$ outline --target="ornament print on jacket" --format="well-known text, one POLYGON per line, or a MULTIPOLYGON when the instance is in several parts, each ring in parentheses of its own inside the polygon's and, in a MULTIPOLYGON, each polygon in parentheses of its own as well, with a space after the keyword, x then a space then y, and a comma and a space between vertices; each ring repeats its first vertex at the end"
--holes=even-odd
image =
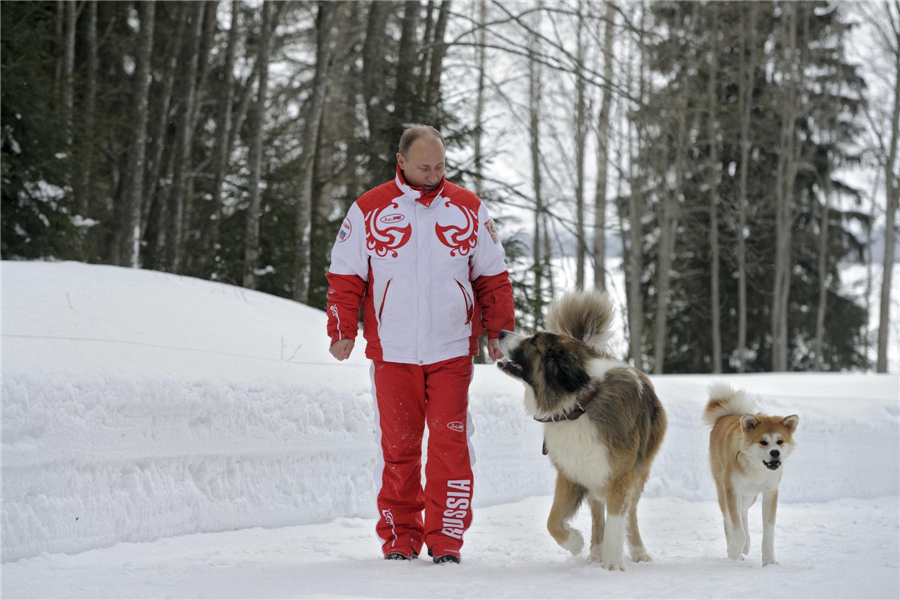
POLYGON ((329 333, 333 341, 357 336, 358 308, 362 302, 366 356, 377 360, 414 364, 430 364, 477 352, 477 338, 485 328, 494 335, 514 318, 508 309, 494 308, 505 304, 493 300, 512 295, 502 245, 483 224, 492 223, 487 209, 477 195, 445 180, 431 193, 407 185, 399 170, 394 180, 372 189, 357 200, 351 207, 332 250, 328 299, 329 333))

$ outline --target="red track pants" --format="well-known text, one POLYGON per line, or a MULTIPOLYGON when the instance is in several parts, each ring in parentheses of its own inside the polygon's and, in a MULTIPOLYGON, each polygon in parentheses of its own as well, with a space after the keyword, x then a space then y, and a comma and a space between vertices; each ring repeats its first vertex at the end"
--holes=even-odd
POLYGON ((467 409, 468 389, 473 373, 472 357, 464 356, 428 365, 418 365, 372 361, 372 375, 379 454, 375 473, 379 519, 376 528, 385 555, 396 552, 409 556, 420 551, 423 543, 437 556, 449 554, 459 556, 464 533, 471 523, 472 467, 474 461, 468 441, 472 428, 467 409), (424 494, 421 482, 422 441, 426 421, 429 429, 424 494))

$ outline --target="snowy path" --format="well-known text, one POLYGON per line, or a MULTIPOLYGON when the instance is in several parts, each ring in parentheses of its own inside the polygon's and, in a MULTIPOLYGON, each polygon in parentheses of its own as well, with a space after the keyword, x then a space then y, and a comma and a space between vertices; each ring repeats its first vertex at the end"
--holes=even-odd
MULTIPOLYGON (((779 507, 775 544, 780 565, 763 569, 760 558, 761 522, 758 507, 751 509, 752 550, 746 561, 736 564, 726 559, 719 509, 714 502, 688 502, 663 498, 642 500, 640 507, 643 538, 655 561, 648 564, 630 564, 627 572, 610 573, 586 561, 586 552, 574 559, 554 544, 543 526, 552 498, 538 497, 478 510, 464 550, 463 565, 438 567, 423 559, 411 564, 379 560, 372 519, 339 519, 327 524, 188 535, 144 543, 126 543, 73 555, 47 554, 2 565, 4 598, 276 598, 307 597, 438 598, 699 598, 734 597, 797 598, 897 598, 900 592, 900 497, 867 500, 846 499, 816 504, 784 504, 779 507)), ((575 524, 587 536, 590 528, 588 510, 581 509, 575 524)))

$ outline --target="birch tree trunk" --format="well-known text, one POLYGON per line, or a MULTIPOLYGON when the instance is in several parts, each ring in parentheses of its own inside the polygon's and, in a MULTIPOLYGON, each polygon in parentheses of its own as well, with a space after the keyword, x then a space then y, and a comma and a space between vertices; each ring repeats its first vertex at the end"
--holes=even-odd
POLYGON ((602 90, 602 98, 597 127, 597 177, 595 195, 593 250, 594 258, 594 288, 600 290, 606 290, 605 242, 608 163, 610 130, 609 117, 612 101, 613 63, 614 55, 614 28, 616 8, 612 1, 607 0, 604 19, 605 25, 604 45, 603 49, 604 63, 603 75, 606 87, 602 90))
POLYGON ((120 249, 120 264, 136 268, 140 268, 140 251, 142 216, 143 186, 147 130, 150 81, 150 71, 153 43, 156 0, 146 0, 143 4, 143 14, 141 20, 140 47, 137 59, 135 84, 133 128, 128 160, 129 186, 125 198, 128 217, 127 228, 122 237, 124 243, 120 249))
POLYGON ((261 193, 260 189, 262 145, 264 135, 265 109, 267 97, 269 62, 269 47, 272 28, 270 26, 272 4, 271 0, 264 0, 262 7, 262 20, 257 62, 259 66, 259 83, 254 110, 251 114, 251 142, 249 152, 250 175, 249 179, 250 203, 247 216, 245 238, 245 252, 243 282, 243 287, 256 289, 257 281, 256 272, 259 254, 260 219, 261 193))
POLYGON ((309 288, 309 270, 311 258, 310 231, 312 212, 313 173, 316 155, 319 147, 319 135, 327 86, 329 65, 331 61, 331 35, 337 3, 322 0, 318 5, 316 66, 311 97, 310 112, 306 120, 304 138, 309 146, 304 148, 299 184, 298 210, 296 224, 297 243, 294 262, 293 300, 307 304, 309 288))

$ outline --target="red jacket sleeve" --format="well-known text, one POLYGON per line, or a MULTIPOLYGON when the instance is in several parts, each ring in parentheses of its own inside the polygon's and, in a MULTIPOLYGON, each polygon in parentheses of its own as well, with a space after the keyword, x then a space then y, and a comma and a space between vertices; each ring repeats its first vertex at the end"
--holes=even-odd
POLYGON ((355 339, 358 331, 359 309, 362 302, 366 287, 366 283, 361 277, 354 275, 342 275, 329 272, 327 276, 329 283, 327 310, 328 321, 327 326, 327 331, 332 343, 345 339, 355 339))
POLYGON ((511 282, 509 281, 508 270, 496 275, 479 277, 474 280, 475 291, 482 314, 482 323, 489 339, 498 338, 500 330, 514 331, 515 327, 514 307, 511 282))

